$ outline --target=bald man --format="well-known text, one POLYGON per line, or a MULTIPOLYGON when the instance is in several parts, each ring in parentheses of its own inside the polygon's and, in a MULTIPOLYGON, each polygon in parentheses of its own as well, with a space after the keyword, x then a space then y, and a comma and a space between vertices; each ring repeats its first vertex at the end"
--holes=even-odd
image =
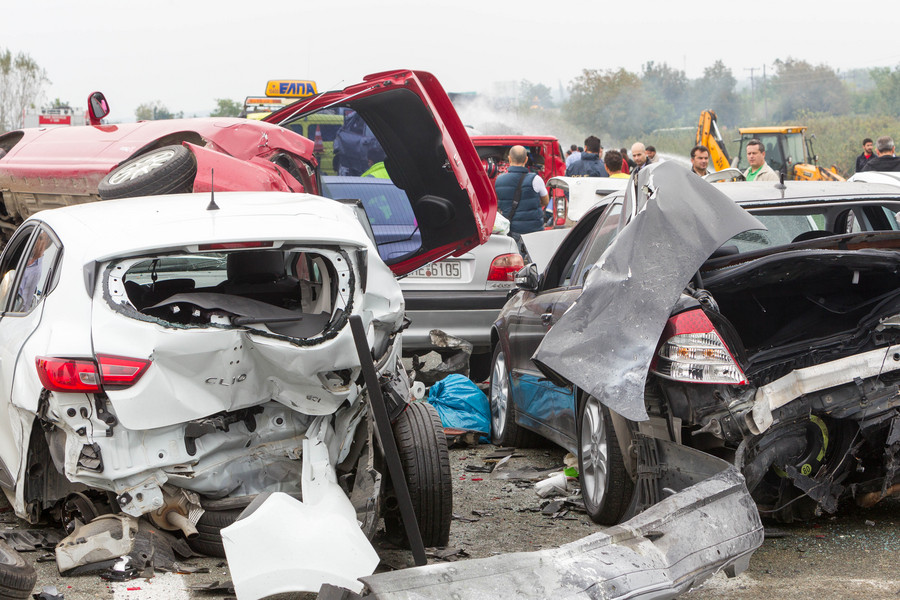
POLYGON ((631 150, 632 157, 636 164, 635 170, 638 170, 648 163, 645 147, 643 143, 637 142, 632 145, 631 150))

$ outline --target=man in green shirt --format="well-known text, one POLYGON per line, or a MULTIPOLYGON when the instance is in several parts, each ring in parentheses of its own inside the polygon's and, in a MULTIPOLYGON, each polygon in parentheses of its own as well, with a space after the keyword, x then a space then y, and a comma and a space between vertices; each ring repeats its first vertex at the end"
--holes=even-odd
POLYGON ((744 173, 745 181, 779 181, 779 175, 765 162, 765 146, 757 139, 753 139, 747 144, 746 151, 749 167, 744 173))

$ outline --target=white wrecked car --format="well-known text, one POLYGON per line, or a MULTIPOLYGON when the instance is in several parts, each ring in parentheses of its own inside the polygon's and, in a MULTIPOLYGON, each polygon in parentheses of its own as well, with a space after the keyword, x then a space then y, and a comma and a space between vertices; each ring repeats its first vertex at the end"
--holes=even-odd
MULTIPOLYGON (((388 528, 402 533, 380 450, 373 431, 361 363, 374 364, 389 407, 425 545, 446 543, 451 513, 449 470, 440 422, 425 404, 408 405, 408 383, 399 362, 404 315, 403 297, 394 275, 409 272, 430 260, 465 251, 487 239, 495 211, 490 185, 464 130, 439 84, 429 76, 407 72, 390 86, 373 79, 353 90, 344 105, 373 122, 395 178, 408 194, 416 230, 373 232, 359 203, 343 203, 301 193, 236 192, 164 196, 98 202, 38 213, 21 225, 3 251, 0 264, 0 484, 18 515, 33 523, 48 511, 64 522, 87 521, 113 504, 126 515, 149 515, 159 527, 182 530, 200 551, 222 554, 219 529, 231 523, 253 496, 265 492, 301 493, 301 468, 339 492, 345 507, 325 506, 324 511, 351 508, 369 537, 383 514, 388 528), (380 244, 395 244, 398 234, 408 237, 405 253, 386 262, 379 257, 380 244), (361 360, 348 321, 360 317, 370 355, 361 360), (304 443, 315 447, 315 461, 302 460, 304 443)), ((340 102, 336 93, 318 98, 329 107, 340 102)))

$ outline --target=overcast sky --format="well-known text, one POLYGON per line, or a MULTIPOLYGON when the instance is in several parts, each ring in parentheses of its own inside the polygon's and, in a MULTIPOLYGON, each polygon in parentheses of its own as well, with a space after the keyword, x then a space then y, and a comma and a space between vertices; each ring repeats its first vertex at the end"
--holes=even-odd
POLYGON ((805 1, 711 2, 572 0, 514 3, 479 0, 376 0, 372 1, 288 0, 265 2, 222 0, 176 0, 95 2, 0 0, 0 47, 29 54, 46 70, 50 81, 45 100, 58 98, 82 108, 90 91, 102 90, 110 102, 114 122, 132 120, 138 104, 159 100, 172 112, 184 111, 186 116, 214 109, 216 97, 241 100, 248 95, 263 95, 266 80, 279 78, 314 79, 322 91, 356 83, 364 74, 396 68, 413 68, 434 72, 448 91, 487 91, 491 82, 525 79, 546 84, 555 91, 566 86, 584 69, 624 68, 637 72, 646 61, 667 62, 694 78, 717 59, 723 60, 739 81, 788 56, 844 70, 900 64, 900 46, 894 41, 900 24, 900 4, 896 0, 863 2, 805 1), (888 40, 880 51, 875 45, 879 37, 888 40))

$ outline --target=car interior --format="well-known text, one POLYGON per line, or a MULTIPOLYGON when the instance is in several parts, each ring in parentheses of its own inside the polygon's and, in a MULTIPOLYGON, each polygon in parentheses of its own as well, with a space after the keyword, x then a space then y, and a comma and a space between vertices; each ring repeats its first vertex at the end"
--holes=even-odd
POLYGON ((122 279, 128 303, 141 314, 178 325, 195 325, 226 324, 256 326, 263 324, 273 332, 294 337, 306 338, 321 333, 332 319, 339 287, 339 277, 330 261, 322 255, 300 249, 283 251, 279 249, 162 256, 131 260, 122 279))

